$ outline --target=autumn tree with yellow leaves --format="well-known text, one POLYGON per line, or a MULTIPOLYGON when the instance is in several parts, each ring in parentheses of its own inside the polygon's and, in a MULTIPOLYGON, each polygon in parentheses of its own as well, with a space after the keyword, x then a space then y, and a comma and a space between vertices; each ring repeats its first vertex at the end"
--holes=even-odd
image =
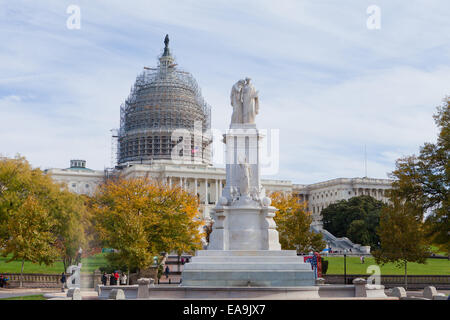
POLYGON ((201 227, 203 223, 200 218, 198 209, 199 205, 197 198, 178 187, 170 187, 159 182, 146 178, 127 179, 119 178, 101 184, 92 200, 91 206, 98 235, 104 246, 116 249, 108 255, 108 260, 117 265, 126 265, 128 270, 134 268, 143 269, 149 267, 152 263, 152 257, 163 252, 193 252, 201 247, 201 227))
POLYGON ((0 254, 8 258, 7 262, 14 261, 22 261, 21 273, 23 273, 25 261, 48 265, 52 264, 59 259, 63 260, 65 267, 71 263, 79 248, 85 244, 84 227, 88 224, 86 207, 83 200, 80 196, 70 193, 64 186, 53 182, 50 176, 45 174, 38 168, 33 168, 24 157, 18 156, 14 158, 0 157, 0 254))
POLYGON ((300 202, 298 198, 291 194, 284 194, 279 192, 275 192, 270 195, 272 201, 272 205, 278 209, 278 210, 274 219, 276 223, 282 249, 294 249, 298 252, 321 251, 327 246, 320 233, 316 233, 310 229, 311 222, 313 221, 311 214, 307 209, 307 202, 300 202))

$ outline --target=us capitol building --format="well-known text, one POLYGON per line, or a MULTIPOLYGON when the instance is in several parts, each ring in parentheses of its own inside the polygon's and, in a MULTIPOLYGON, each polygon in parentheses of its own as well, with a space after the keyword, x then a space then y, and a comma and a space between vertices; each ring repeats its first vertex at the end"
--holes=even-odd
MULTIPOLYGON (((66 183, 70 191, 80 194, 92 194, 98 185, 110 177, 120 175, 125 178, 130 178, 147 176, 164 182, 171 186, 176 185, 198 196, 201 204, 200 209, 205 219, 209 219, 209 212, 218 202, 226 181, 226 169, 212 166, 211 155, 212 138, 210 134, 211 122, 211 108, 202 97, 200 88, 191 74, 178 68, 168 46, 169 40, 166 35, 164 52, 159 58, 159 65, 155 68, 147 68, 137 77, 129 96, 120 108, 120 128, 117 135, 117 164, 114 169, 104 170, 94 170, 87 168, 85 160, 70 160, 70 168, 62 169, 54 168, 45 170, 55 181, 66 183), (202 134, 189 138, 181 138, 177 141, 173 141, 173 133, 196 130, 202 134), (182 146, 175 156, 173 151, 176 146, 182 146)), ((336 249, 356 248, 347 238, 336 238, 321 227, 321 211, 331 203, 361 195, 369 195, 379 200, 386 201, 385 190, 391 188, 391 180, 385 179, 365 178, 342 178, 306 185, 294 183, 288 180, 280 180, 262 179, 262 185, 268 194, 275 191, 293 193, 302 201, 307 201, 314 218, 312 229, 323 233, 330 246, 336 249)))

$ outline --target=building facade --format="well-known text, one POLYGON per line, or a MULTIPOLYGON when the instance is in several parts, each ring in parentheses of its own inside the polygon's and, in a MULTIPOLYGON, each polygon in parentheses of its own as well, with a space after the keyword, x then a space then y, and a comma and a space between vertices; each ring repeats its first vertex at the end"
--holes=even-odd
MULTIPOLYGON (((161 160, 150 164, 130 164, 114 171, 113 175, 120 175, 125 178, 147 177, 164 182, 169 186, 178 186, 191 193, 198 196, 204 218, 209 218, 209 212, 218 202, 226 183, 226 173, 224 168, 195 164, 174 164, 170 161, 161 160)), ((292 193, 298 197, 300 201, 307 201, 309 210, 313 215, 313 225, 321 229, 322 227, 321 211, 329 205, 338 201, 361 195, 369 195, 381 201, 386 202, 385 191, 391 187, 392 180, 386 179, 365 178, 340 178, 307 185, 295 184, 288 180, 262 179, 262 185, 265 189, 267 194, 274 192, 292 193)), ((92 195, 96 187, 105 180, 110 172, 105 171, 88 169, 84 160, 71 160, 71 166, 66 169, 49 169, 45 171, 56 181, 65 183, 70 191, 80 194, 92 195), (76 164, 83 161, 83 167, 76 164)))
POLYGON ((298 196, 301 201, 307 201, 309 210, 312 214, 314 218, 314 225, 322 228, 321 217, 321 211, 329 205, 337 202, 341 200, 346 200, 353 197, 363 195, 369 195, 378 200, 385 202, 387 202, 385 191, 391 188, 392 179, 377 179, 364 177, 362 178, 340 178, 316 183, 307 185, 294 184, 292 190, 293 193, 298 196))

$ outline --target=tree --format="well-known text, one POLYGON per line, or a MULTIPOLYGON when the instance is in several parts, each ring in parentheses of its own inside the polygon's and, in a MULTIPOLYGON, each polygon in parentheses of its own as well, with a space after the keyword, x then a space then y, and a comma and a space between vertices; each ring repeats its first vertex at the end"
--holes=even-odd
POLYGON ((426 242, 422 221, 420 215, 422 209, 411 202, 391 197, 391 204, 383 208, 381 213, 380 224, 378 231, 381 242, 381 248, 372 252, 377 264, 384 264, 390 262, 394 262, 399 266, 403 266, 405 271, 405 287, 407 287, 407 262, 425 263, 428 255, 429 249, 426 242))
POLYGON ((132 268, 144 269, 151 265, 153 256, 158 255, 162 252, 190 252, 201 247, 201 227, 202 223, 199 218, 198 201, 196 197, 176 187, 172 188, 147 178, 125 179, 109 180, 99 187, 93 198, 91 205, 97 230, 100 238, 104 245, 116 249, 114 253, 109 253, 108 258, 111 263, 124 264, 128 267, 128 272, 132 268))
POLYGON ((80 261, 74 261, 78 254, 80 248, 87 248, 89 238, 87 234, 87 230, 91 225, 91 220, 89 212, 87 209, 87 200, 86 196, 74 194, 66 190, 60 190, 54 198, 51 208, 52 214, 56 221, 54 232, 57 236, 57 247, 59 248, 65 271, 69 266, 80 261))
POLYGON ((7 230, 10 236, 3 250, 3 255, 6 256, 12 253, 12 257, 7 260, 7 262, 14 261, 22 261, 20 283, 20 287, 22 287, 22 282, 24 266, 24 261, 48 265, 53 263, 57 259, 59 252, 55 246, 56 238, 52 232, 52 228, 55 226, 56 222, 49 214, 47 210, 32 196, 29 196, 18 210, 12 213, 8 220, 7 230))
POLYGON ((294 195, 290 194, 287 195, 277 192, 271 194, 272 203, 278 210, 274 219, 276 223, 279 234, 280 243, 283 249, 296 249, 298 252, 321 251, 327 246, 320 233, 316 233, 310 229, 312 218, 311 213, 307 211, 307 204, 304 202, 300 203, 294 195))
POLYGON ((396 180, 393 183, 392 196, 413 203, 422 210, 417 212, 422 217, 426 216, 425 229, 427 235, 431 242, 447 252, 450 260, 450 224, 449 220, 450 204, 449 194, 450 182, 450 97, 447 97, 442 105, 438 107, 434 119, 436 124, 440 131, 436 143, 426 143, 420 148, 419 155, 407 156, 396 161, 396 169, 391 173, 391 177, 396 180))
POLYGON ((33 169, 24 157, 17 156, 13 159, 0 158, 0 245, 3 257, 12 254, 10 261, 19 259, 22 263, 22 273, 24 261, 30 261, 36 263, 52 264, 58 257, 62 257, 64 261, 70 256, 74 254, 72 247, 76 247, 76 251, 83 243, 83 222, 81 218, 84 208, 78 196, 70 193, 61 185, 54 183, 50 176, 46 175, 38 168, 33 169))
POLYGON ((380 213, 384 203, 366 194, 361 196, 353 197, 347 200, 342 200, 330 205, 321 211, 322 216, 323 228, 338 237, 347 237, 352 241, 364 245, 368 245, 373 248, 378 247, 379 239, 376 230, 379 224, 380 213))

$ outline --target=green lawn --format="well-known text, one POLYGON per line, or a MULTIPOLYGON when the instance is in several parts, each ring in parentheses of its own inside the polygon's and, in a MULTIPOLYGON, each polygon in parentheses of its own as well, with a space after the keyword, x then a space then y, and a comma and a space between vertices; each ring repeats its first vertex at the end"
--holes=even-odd
POLYGON ((0 300, 46 300, 43 295, 26 295, 28 296, 23 296, 7 298, 1 298, 0 300))
MULTIPOLYGON (((38 273, 57 274, 63 272, 64 269, 62 261, 58 261, 52 265, 48 266, 30 263, 31 262, 25 262, 24 269, 24 273, 38 273)), ((106 258, 104 253, 102 253, 86 258, 82 259, 82 271, 83 273, 87 272, 90 273, 101 266, 106 265, 106 258)), ((6 264, 6 258, 0 256, 0 273, 20 273, 21 267, 21 261, 13 261, 6 264)))
MULTIPOLYGON (((450 261, 446 259, 428 259, 426 264, 408 263, 408 274, 413 275, 450 275, 450 261)), ((360 263, 359 257, 347 257, 347 274, 366 274, 367 267, 375 263, 374 258, 365 258, 365 264, 360 263)), ((64 270, 62 262, 57 262, 51 266, 39 265, 25 262, 24 273, 60 273, 64 270)), ((81 260, 83 264, 82 271, 90 273, 96 269, 107 264, 105 252, 81 260)), ((329 262, 327 274, 343 274, 344 270, 344 257, 325 257, 329 262)), ((6 258, 0 257, 0 273, 20 273, 21 262, 17 260, 6 264, 6 258)), ((381 274, 392 275, 404 275, 404 268, 397 268, 393 263, 381 266, 381 274)))
MULTIPOLYGON (((446 259, 427 259, 426 264, 408 263, 407 267, 408 275, 450 275, 450 261, 446 259)), ((365 257, 365 264, 361 264, 359 257, 346 257, 346 264, 347 274, 367 274, 367 267, 376 264, 374 258, 365 257)), ((330 262, 329 263, 327 274, 344 274, 344 257, 323 257, 330 262)), ((391 263, 380 266, 382 276, 383 275, 404 275, 404 267, 397 268, 394 263, 391 263)))

